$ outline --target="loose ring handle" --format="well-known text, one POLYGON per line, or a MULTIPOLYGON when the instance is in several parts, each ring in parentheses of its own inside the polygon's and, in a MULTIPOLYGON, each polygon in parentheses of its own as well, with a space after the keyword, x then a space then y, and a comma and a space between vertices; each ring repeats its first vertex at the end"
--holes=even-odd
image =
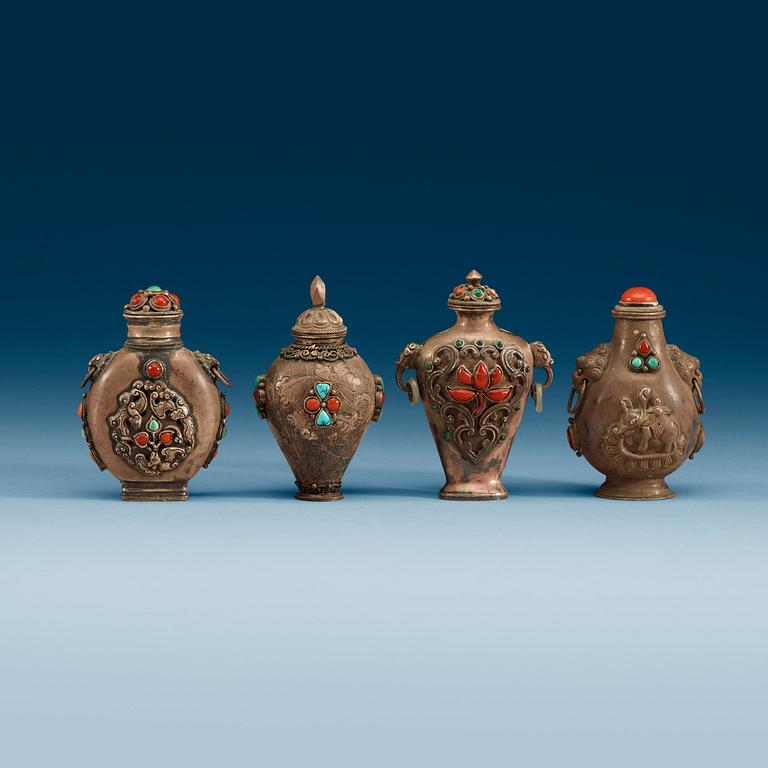
POLYGON ((698 377, 694 377, 692 383, 692 391, 695 405, 699 414, 704 414, 705 409, 705 405, 701 388, 701 384, 698 377))
POLYGON ((541 385, 543 391, 549 388, 553 381, 554 376, 552 367, 549 365, 544 366, 535 366, 540 368, 545 371, 546 376, 545 380, 541 385))
POLYGON ((567 405, 567 410, 569 414, 575 414, 580 410, 582 402, 588 383, 588 379, 583 379, 578 390, 572 386, 567 405), (575 405, 573 404, 574 396, 578 394, 578 399, 575 405))
POLYGON ((415 378, 410 378, 405 381, 406 391, 409 401, 412 406, 416 406, 420 400, 420 394, 418 384, 415 378))
POLYGON ((545 382, 532 382, 530 393, 531 398, 534 400, 536 412, 541 413, 543 410, 543 392, 551 385, 553 378, 553 373, 551 367, 537 366, 543 368, 546 372, 546 378, 545 382))
POLYGON ((541 382, 534 382, 531 392, 535 405, 535 411, 540 414, 543 410, 543 390, 544 388, 541 382))
POLYGON ((412 342, 407 344, 396 363, 396 380, 397 386, 407 394, 410 403, 415 406, 420 400, 420 395, 419 386, 417 380, 413 378, 403 380, 403 374, 409 369, 416 370, 419 363, 422 345, 412 342))
POLYGON ((553 381, 553 366, 555 361, 544 344, 540 341, 535 341, 530 344, 533 360, 533 364, 534 368, 539 368, 545 372, 545 380, 542 384, 542 391, 548 389, 553 381))

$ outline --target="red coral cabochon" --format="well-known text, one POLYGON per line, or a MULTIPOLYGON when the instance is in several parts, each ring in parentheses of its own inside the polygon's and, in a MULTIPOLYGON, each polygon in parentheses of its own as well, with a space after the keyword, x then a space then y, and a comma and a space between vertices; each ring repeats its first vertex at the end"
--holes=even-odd
POLYGON ((633 287, 624 291, 620 299, 620 303, 625 304, 656 304, 658 301, 655 293, 646 287, 633 287))

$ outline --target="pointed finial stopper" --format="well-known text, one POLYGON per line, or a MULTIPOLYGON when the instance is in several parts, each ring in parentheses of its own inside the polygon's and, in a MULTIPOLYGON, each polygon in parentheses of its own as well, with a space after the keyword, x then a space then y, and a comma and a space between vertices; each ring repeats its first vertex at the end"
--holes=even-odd
POLYGON ((466 275, 466 279, 467 283, 473 286, 479 286, 481 282, 483 275, 474 269, 466 275))
POLYGON ((325 305, 326 293, 326 288, 324 282, 318 274, 313 280, 310 287, 310 295, 313 306, 320 307, 325 305))
POLYGON ((325 306, 326 288, 321 276, 315 276, 310 286, 310 294, 312 306, 304 311, 298 318, 292 329, 294 336, 298 339, 317 343, 329 341, 338 341, 344 338, 347 330, 343 323, 343 319, 332 309, 325 306))

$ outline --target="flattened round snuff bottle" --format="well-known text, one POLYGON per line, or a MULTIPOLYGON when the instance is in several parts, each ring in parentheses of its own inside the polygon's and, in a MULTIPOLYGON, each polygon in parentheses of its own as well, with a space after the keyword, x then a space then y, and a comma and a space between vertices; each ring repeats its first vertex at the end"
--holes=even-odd
POLYGON ((537 341, 529 344, 521 338, 496 326, 493 314, 502 307, 499 295, 493 288, 481 284, 482 275, 473 270, 466 277, 466 282, 454 288, 448 299, 448 306, 455 311, 457 319, 454 326, 428 339, 423 345, 409 342, 397 362, 396 379, 398 386, 406 392, 413 405, 422 400, 447 480, 439 493, 441 498, 453 500, 489 500, 506 498, 508 494, 501 481, 501 476, 520 423, 529 393, 536 403, 536 411, 542 410, 542 393, 552 382, 554 361, 544 345, 537 341), (547 373, 544 384, 533 381, 533 368, 541 368, 547 373), (417 377, 404 382, 402 376, 407 369, 414 369, 417 377))
POLYGON ((210 355, 186 349, 180 337, 180 323, 183 316, 178 296, 155 285, 134 294, 122 312, 128 326, 127 337, 121 350, 94 355, 80 387, 90 386, 83 394, 78 410, 92 459, 101 470, 108 469, 121 483, 121 496, 124 501, 182 501, 188 499, 188 482, 201 467, 207 467, 215 456, 226 430, 225 423, 229 410, 224 393, 217 388, 217 382, 229 386, 229 381, 220 370, 218 361, 210 355))
POLYGON ((662 321, 666 313, 651 290, 641 287, 626 290, 612 312, 615 322, 612 340, 577 359, 568 406, 570 415, 567 436, 570 447, 607 478, 595 495, 605 498, 629 500, 665 499, 674 496, 664 479, 700 450, 705 439, 700 417, 704 410, 700 361, 665 340, 662 321))
POLYGON ((292 330, 294 342, 283 349, 266 374, 257 376, 254 398, 260 418, 266 419, 295 477, 297 499, 308 501, 333 501, 341 499, 342 478, 371 421, 378 421, 385 400, 381 377, 373 375, 359 353, 345 342, 347 329, 339 315, 325 305, 325 283, 316 275, 310 286, 311 307, 299 316, 292 330))

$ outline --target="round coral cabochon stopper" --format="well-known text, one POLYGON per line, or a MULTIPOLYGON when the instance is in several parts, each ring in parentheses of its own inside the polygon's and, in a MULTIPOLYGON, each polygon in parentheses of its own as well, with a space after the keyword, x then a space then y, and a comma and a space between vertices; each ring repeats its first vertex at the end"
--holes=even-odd
POLYGON ((625 290, 620 299, 620 302, 626 304, 649 304, 658 303, 655 293, 646 287, 633 287, 625 290))

